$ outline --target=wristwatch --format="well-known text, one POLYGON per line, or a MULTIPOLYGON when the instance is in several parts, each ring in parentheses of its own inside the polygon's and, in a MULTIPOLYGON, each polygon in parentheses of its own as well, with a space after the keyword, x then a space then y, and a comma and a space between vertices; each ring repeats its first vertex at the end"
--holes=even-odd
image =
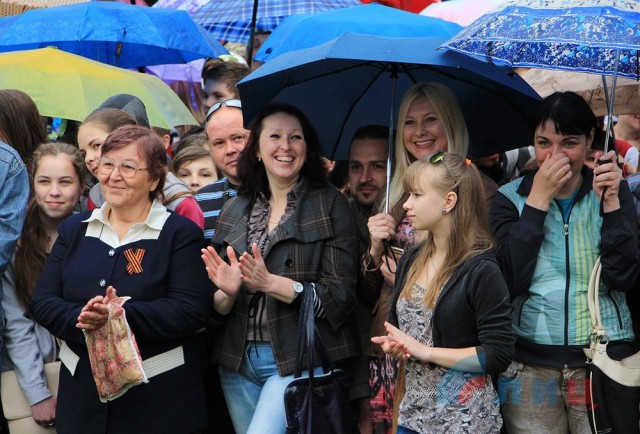
POLYGON ((304 288, 304 287, 301 282, 294 281, 292 285, 292 286, 294 293, 289 303, 293 303, 299 295, 303 292, 304 288))

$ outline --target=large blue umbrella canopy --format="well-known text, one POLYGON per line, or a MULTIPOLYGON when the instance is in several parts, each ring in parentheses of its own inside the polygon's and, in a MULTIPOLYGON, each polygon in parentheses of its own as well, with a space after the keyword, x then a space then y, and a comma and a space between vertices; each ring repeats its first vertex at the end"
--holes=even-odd
POLYGON ((356 128, 369 124, 390 124, 405 91, 416 82, 436 81, 448 85, 460 102, 471 137, 470 154, 479 157, 530 144, 532 139, 527 120, 529 113, 537 107, 540 98, 530 86, 509 68, 500 68, 451 51, 436 49, 444 40, 440 38, 389 38, 348 33, 336 39, 316 47, 286 53, 264 64, 240 82, 238 86, 243 102, 244 119, 247 124, 269 102, 286 102, 299 107, 318 130, 325 155, 335 159, 347 159, 350 141, 356 128))
POLYGON ((572 0, 518 0, 505 3, 477 20, 443 45, 448 48, 494 64, 522 67, 533 67, 612 75, 640 79, 640 2, 633 0, 602 0, 597 2, 572 0), (619 64, 616 70, 616 58, 619 64))
POLYGON ((61 50, 112 65, 128 68, 160 64, 183 63, 205 57, 215 57, 229 52, 200 26, 195 23, 186 11, 147 8, 117 2, 94 1, 85 3, 28 11, 20 15, 0 18, 0 52, 16 51, 54 46, 61 50))
POLYGON ((377 4, 369 4, 313 14, 294 15, 284 20, 266 40, 254 57, 258 61, 265 62, 287 52, 316 46, 336 38, 346 33, 354 33, 387 37, 440 37, 447 39, 458 33, 463 28, 457 24, 437 18, 427 17, 377 4))

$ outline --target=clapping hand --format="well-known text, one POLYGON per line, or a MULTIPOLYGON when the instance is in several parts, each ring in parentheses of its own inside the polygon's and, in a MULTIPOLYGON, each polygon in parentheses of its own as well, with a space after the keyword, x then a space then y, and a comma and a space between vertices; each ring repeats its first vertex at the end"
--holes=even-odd
POLYGON ((273 286, 273 276, 267 269, 256 242, 251 245, 252 255, 247 252, 243 253, 240 259, 240 263, 241 279, 248 287, 257 291, 268 292, 273 286))
POLYGON ((228 297, 235 297, 242 283, 239 263, 231 246, 227 246, 227 255, 229 259, 229 263, 225 262, 217 253, 213 247, 210 246, 201 250, 202 256, 209 279, 228 297))

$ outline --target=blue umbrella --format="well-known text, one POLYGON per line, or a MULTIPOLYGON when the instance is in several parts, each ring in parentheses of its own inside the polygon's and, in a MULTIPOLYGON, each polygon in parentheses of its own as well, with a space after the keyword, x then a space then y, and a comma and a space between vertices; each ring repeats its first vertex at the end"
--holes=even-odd
POLYGON ((279 27, 269 36, 255 56, 255 60, 265 62, 287 52, 316 46, 340 36, 348 32, 362 34, 390 37, 441 37, 447 39, 458 33, 463 28, 454 23, 437 18, 423 16, 377 4, 370 4, 314 14, 295 15, 285 19, 279 27))
POLYGON ((445 84, 457 95, 468 125, 471 138, 471 154, 479 157, 529 144, 531 140, 527 119, 528 115, 537 105, 540 98, 527 83, 508 68, 501 68, 446 50, 435 50, 445 40, 441 38, 390 38, 348 33, 336 39, 316 47, 286 53, 264 64, 238 84, 243 101, 243 115, 247 123, 270 101, 286 102, 298 106, 309 118, 320 134, 324 152, 327 156, 337 159, 346 159, 351 138, 357 127, 369 124, 390 124, 395 128, 393 117, 405 90, 416 82, 435 81, 445 84))
MULTIPOLYGON (((500 65, 557 69, 614 76, 611 88, 615 89, 617 76, 640 79, 640 2, 631 0, 610 0, 595 2, 572 0, 519 0, 505 3, 488 14, 481 17, 443 45, 449 49, 500 65)), ((609 100, 610 114, 614 100, 613 94, 609 100)))
POLYGON ((0 18, 0 52, 24 50, 52 46, 71 53, 116 66, 128 68, 160 64, 183 63, 203 57, 215 57, 229 52, 200 26, 195 23, 186 11, 157 9, 135 6, 117 2, 93 1, 85 3, 28 11, 20 15, 0 18))

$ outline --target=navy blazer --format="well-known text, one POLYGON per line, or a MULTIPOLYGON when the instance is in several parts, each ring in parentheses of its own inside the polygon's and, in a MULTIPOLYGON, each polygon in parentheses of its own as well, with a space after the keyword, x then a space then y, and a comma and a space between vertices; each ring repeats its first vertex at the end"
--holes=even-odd
POLYGON ((202 231, 192 221, 172 212, 164 224, 158 239, 143 239, 113 249, 98 238, 85 236, 89 211, 71 217, 58 226, 59 235, 34 292, 31 311, 35 319, 57 337, 63 339, 80 359, 74 375, 65 368, 61 369, 56 425, 57 433, 192 433, 206 425, 206 415, 200 351, 195 339, 195 332, 203 327, 212 309, 212 287, 200 257, 203 240, 202 231), (131 296, 124 306, 127 320, 136 338, 142 358, 146 359, 180 346, 184 349, 185 364, 150 379, 148 383, 133 387, 122 396, 107 403, 100 402, 92 375, 84 335, 75 325, 82 308, 91 297, 104 294, 109 285, 115 286, 118 296, 131 296), (141 273, 129 274, 126 269, 128 262, 123 252, 129 249, 145 249, 141 273))

